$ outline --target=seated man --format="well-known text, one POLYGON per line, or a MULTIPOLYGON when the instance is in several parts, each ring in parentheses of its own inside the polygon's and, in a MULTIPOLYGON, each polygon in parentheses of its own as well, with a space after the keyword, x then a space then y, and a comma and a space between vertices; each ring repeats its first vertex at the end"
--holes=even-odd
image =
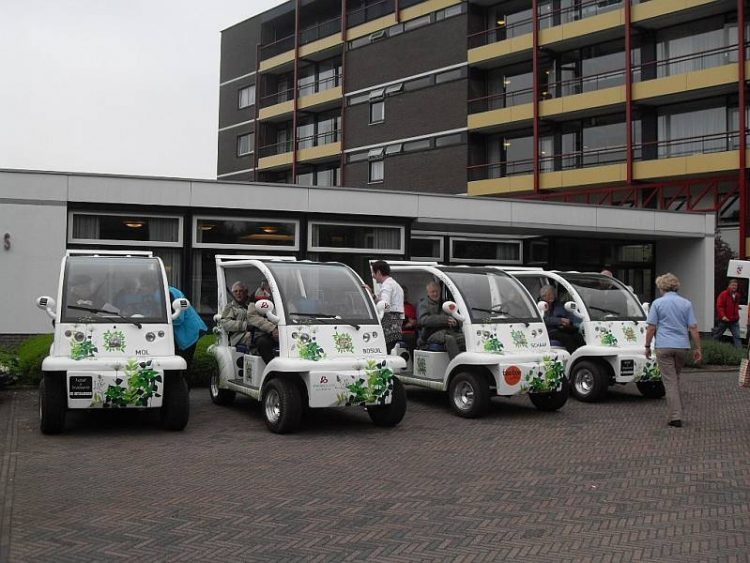
MULTIPOLYGON (((255 348, 267 365, 275 356, 275 349, 279 340, 278 326, 265 317, 261 316, 256 309, 255 302, 251 302, 248 306, 246 320, 247 328, 250 332, 251 346, 255 348)), ((263 299, 272 300, 270 289, 265 281, 254 293, 255 301, 263 299)))
POLYGON ((550 340, 558 340, 566 349, 570 353, 585 343, 583 338, 578 329, 578 320, 573 314, 568 312, 557 298, 557 293, 555 288, 551 285, 545 285, 540 288, 540 298, 547 303, 547 309, 544 314, 544 321, 548 331, 550 340))
POLYGON ((159 289, 156 278, 151 275, 143 275, 143 276, 126 284, 114 298, 114 305, 123 316, 130 316, 155 317, 160 316, 160 300, 159 289))
POLYGON ((241 281, 236 281, 231 288, 233 299, 224 308, 221 314, 221 318, 218 322, 219 326, 228 334, 230 346, 248 346, 247 323, 247 319, 248 307, 250 304, 247 285, 241 281))
POLYGON ((421 344, 439 344, 444 345, 451 360, 465 349, 465 339, 457 320, 443 312, 440 300, 440 285, 432 280, 426 285, 427 296, 420 300, 418 310, 418 325, 420 329, 420 338, 421 344))

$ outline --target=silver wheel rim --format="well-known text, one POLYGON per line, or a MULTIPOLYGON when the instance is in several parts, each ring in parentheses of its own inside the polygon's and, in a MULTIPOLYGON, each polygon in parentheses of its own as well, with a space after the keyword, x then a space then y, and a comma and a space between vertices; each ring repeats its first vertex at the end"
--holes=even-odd
POLYGON ((453 399, 456 406, 462 411, 471 409, 475 400, 475 391, 472 385, 465 381, 461 381, 455 386, 454 390, 453 399))
POLYGON ((595 383, 594 375, 589 369, 579 369, 576 373, 574 384, 577 393, 582 396, 585 396, 591 393, 595 383))
POLYGON ((210 381, 210 390, 211 394, 213 397, 217 397, 219 392, 218 383, 218 378, 216 375, 212 375, 210 381))
POLYGON ((271 389, 266 393, 266 397, 264 402, 266 419, 273 424, 277 423, 281 414, 280 395, 276 389, 271 389))

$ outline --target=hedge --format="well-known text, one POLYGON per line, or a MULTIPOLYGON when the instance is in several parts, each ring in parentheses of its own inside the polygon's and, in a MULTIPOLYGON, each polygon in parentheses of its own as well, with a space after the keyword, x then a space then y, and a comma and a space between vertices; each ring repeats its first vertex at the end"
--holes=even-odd
MULTIPOLYGON (((702 341, 702 347, 703 357, 700 366, 738 366, 743 357, 746 357, 747 351, 745 348, 735 348, 731 343, 715 340, 709 337, 705 337, 701 339, 702 341)), ((697 366, 694 362, 692 353, 689 353, 686 365, 693 367, 697 366)))
POLYGON ((193 360, 187 375, 188 380, 190 387, 204 387, 208 386, 209 376, 216 370, 218 370, 218 365, 214 356, 208 352, 207 348, 212 344, 216 342, 216 335, 204 335, 198 342, 193 360))

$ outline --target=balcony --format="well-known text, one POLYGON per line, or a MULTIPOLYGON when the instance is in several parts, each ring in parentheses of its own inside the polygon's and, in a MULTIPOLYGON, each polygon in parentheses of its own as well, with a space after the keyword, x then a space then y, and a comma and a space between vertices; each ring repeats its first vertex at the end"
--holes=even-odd
MULTIPOLYGON (((340 130, 321 132, 317 134, 298 138, 296 142, 297 160, 301 162, 318 162, 337 159, 341 153, 340 130)), ((291 166, 294 158, 293 152, 294 148, 291 140, 284 140, 275 143, 259 147, 258 152, 259 160, 257 169, 270 170, 291 166)))
MULTIPOLYGON (((298 109, 311 109, 322 110, 340 105, 343 94, 340 84, 342 76, 338 73, 337 75, 298 86, 297 91, 298 98, 297 103, 298 109)), ((260 108, 258 116, 259 121, 285 121, 294 108, 293 99, 294 89, 288 88, 260 98, 259 103, 260 108)))
POLYGON ((394 13, 395 9, 395 5, 394 0, 382 0, 363 6, 363 7, 352 10, 347 13, 347 27, 352 28, 370 22, 394 13))
POLYGON ((739 165, 739 135, 738 130, 707 135, 666 140, 642 144, 638 149, 645 159, 634 163, 633 175, 635 179, 651 179, 687 175, 705 174, 731 170, 736 170, 739 165))

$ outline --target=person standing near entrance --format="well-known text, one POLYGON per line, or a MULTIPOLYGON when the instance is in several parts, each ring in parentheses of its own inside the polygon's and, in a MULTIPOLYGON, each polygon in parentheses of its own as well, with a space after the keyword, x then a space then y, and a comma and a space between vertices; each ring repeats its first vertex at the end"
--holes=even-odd
POLYGON ((390 275, 390 267, 387 262, 380 260, 372 263, 373 278, 376 280, 380 287, 379 291, 375 297, 376 303, 381 301, 385 303, 385 312, 382 321, 387 350, 388 354, 394 346, 401 338, 401 328, 403 323, 404 313, 404 293, 402 288, 390 275))
POLYGON ((738 280, 733 278, 729 280, 727 288, 718 295, 716 302, 716 309, 717 325, 712 332, 712 337, 719 340, 726 330, 729 329, 732 335, 734 345, 737 349, 742 347, 740 335, 739 310, 742 296, 738 290, 738 280))
POLYGON ((655 348, 656 358, 666 392, 668 412, 668 426, 675 427, 682 427, 682 407, 680 393, 680 375, 690 348, 690 338, 694 346, 694 362, 699 363, 702 358, 701 341, 692 303, 678 294, 680 283, 675 275, 668 273, 656 278, 656 284, 662 295, 653 302, 649 310, 647 320, 648 325, 645 342, 645 356, 651 358, 651 344, 655 337, 655 348))

